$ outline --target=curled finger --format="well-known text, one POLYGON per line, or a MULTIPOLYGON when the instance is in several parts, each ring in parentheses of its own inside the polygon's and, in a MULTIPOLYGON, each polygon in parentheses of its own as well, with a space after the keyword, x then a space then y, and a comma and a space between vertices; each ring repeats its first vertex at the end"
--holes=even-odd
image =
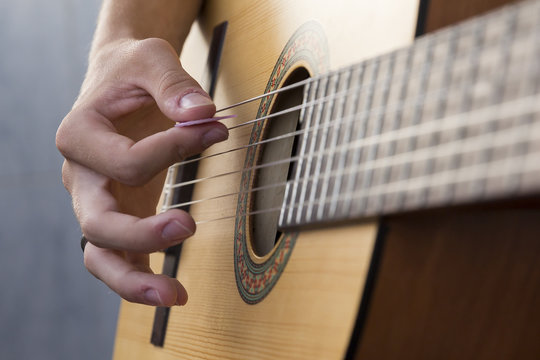
POLYGON ((177 279, 170 278, 164 275, 155 275, 147 264, 147 255, 135 255, 134 257, 120 251, 100 248, 88 242, 84 252, 84 261, 88 271, 102 281, 114 291, 127 301, 155 306, 163 306, 184 305, 187 301, 187 292, 177 279))

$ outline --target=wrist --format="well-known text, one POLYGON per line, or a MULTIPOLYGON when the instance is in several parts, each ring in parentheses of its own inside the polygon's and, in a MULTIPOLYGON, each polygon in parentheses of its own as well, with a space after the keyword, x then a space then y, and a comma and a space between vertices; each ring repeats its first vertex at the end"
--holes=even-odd
POLYGON ((160 38, 168 41, 175 50, 179 54, 184 41, 188 34, 192 23, 195 19, 199 10, 200 0, 181 1, 175 0, 105 0, 101 10, 90 56, 97 52, 104 47, 131 40, 141 40, 149 38, 160 38))

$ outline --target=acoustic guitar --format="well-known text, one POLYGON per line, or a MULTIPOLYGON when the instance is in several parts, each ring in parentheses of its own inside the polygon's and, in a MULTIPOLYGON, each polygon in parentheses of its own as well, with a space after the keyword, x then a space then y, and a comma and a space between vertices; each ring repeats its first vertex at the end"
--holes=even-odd
POLYGON ((335 0, 328 2, 306 0, 228 1, 208 0, 183 49, 182 64, 197 78, 207 78, 219 112, 230 131, 229 140, 170 168, 166 178, 158 179, 160 191, 148 190, 143 203, 162 211, 174 208, 188 209, 197 223, 197 233, 180 246, 151 256, 153 270, 178 277, 189 293, 187 306, 163 309, 122 302, 119 318, 114 359, 540 359, 540 211, 536 195, 540 189, 540 1, 528 1, 510 5, 469 20, 461 20, 501 5, 500 1, 335 0), (208 77, 200 56, 210 51, 208 77))

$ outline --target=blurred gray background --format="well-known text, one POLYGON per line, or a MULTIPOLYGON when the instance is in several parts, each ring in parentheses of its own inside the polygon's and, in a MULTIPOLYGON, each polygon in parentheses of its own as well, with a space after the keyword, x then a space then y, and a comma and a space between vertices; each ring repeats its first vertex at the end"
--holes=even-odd
POLYGON ((0 287, 0 359, 110 359, 112 354, 119 298, 105 286, 88 274, 82 263, 82 256, 79 244, 80 231, 72 212, 68 195, 62 186, 60 173, 62 161, 54 146, 55 131, 62 118, 69 110, 76 96, 85 71, 87 57, 100 3, 98 0, 22 0, 14 1, 0 0, 0 287))

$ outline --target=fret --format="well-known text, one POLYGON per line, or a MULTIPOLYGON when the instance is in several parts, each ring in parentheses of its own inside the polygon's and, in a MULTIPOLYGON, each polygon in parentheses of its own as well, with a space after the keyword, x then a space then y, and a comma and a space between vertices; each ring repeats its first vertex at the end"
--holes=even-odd
MULTIPOLYGON (((476 58, 474 50, 475 42, 475 34, 478 35, 477 31, 475 32, 476 25, 472 24, 468 24, 468 26, 457 28, 456 33, 451 39, 456 43, 452 44, 454 53, 453 55, 454 59, 451 64, 449 80, 444 107, 444 114, 447 116, 453 116, 462 113, 467 110, 468 104, 473 104, 468 102, 470 87, 474 71, 471 64, 474 64, 476 58)), ((434 172, 439 172, 450 171, 458 166, 460 160, 458 155, 436 158, 434 166, 434 172)), ((465 127, 460 127, 440 134, 439 139, 440 144, 446 144, 458 141, 466 135, 463 129, 465 127)), ((453 188, 441 187, 434 190, 429 190, 433 193, 430 196, 433 202, 434 197, 442 203, 450 202, 454 193, 453 188)))
MULTIPOLYGON (((358 120, 355 120, 354 139, 361 139, 367 134, 369 113, 372 103, 379 63, 377 58, 367 62, 366 62, 362 84, 367 84, 367 88, 364 88, 358 101, 360 112, 358 113, 358 120)), ((363 148, 359 147, 352 152, 352 157, 347 165, 354 169, 358 169, 362 156, 363 148)), ((347 177, 346 193, 351 193, 354 191, 357 181, 358 171, 354 171, 347 177)), ((346 214, 351 213, 352 203, 351 198, 346 198, 343 206, 343 210, 346 214)))
POLYGON ((470 77, 471 68, 470 64, 474 62, 474 58, 472 58, 474 44, 473 43, 474 40, 471 25, 463 28, 458 27, 455 31, 458 31, 455 52, 452 56, 456 57, 451 70, 451 87, 447 88, 446 101, 446 115, 453 115, 462 112, 466 110, 466 106, 464 106, 466 89, 471 80, 470 77))
MULTIPOLYGON (((538 191, 538 186, 540 175, 540 169, 533 167, 540 163, 539 159, 540 149, 540 141, 530 141, 528 144, 528 153, 523 163, 523 169, 527 170, 521 172, 519 188, 519 193, 525 194, 538 191)), ((537 60, 540 55, 540 41, 538 35, 535 40, 535 54, 537 60)), ((540 111, 538 111, 533 113, 531 121, 532 124, 536 124, 540 123, 540 111)), ((536 74, 536 80, 540 79, 539 72, 537 63, 536 74)), ((535 93, 538 94, 538 88, 535 93)), ((488 180, 488 186, 490 183, 488 180)))
MULTIPOLYGON (((443 100, 445 92, 445 88, 450 83, 452 66, 454 54, 450 51, 457 43, 452 44, 452 40, 455 39, 455 34, 449 32, 436 34, 427 45, 426 54, 426 64, 421 76, 421 84, 423 100, 421 104, 417 104, 414 110, 413 123, 417 123, 436 118, 437 114, 443 112, 446 104, 443 100)), ((405 165, 401 174, 402 178, 409 179, 413 179, 419 177, 429 176, 432 172, 435 160, 432 157, 424 161, 420 161, 414 160, 414 154, 411 158, 411 162, 405 165)), ((429 190, 430 186, 401 196, 400 195, 401 205, 406 208, 417 207, 423 207, 428 203, 430 195, 429 190)), ((417 149, 430 148, 436 146, 439 142, 439 132, 435 131, 427 134, 420 134, 412 139, 408 144, 408 149, 417 149)))
MULTIPOLYGON (((318 199, 326 199, 328 193, 333 191, 331 188, 336 186, 338 179, 332 176, 339 169, 333 165, 338 163, 339 158, 343 158, 343 152, 336 151, 339 139, 343 132, 344 113, 347 96, 340 96, 336 99, 336 103, 332 111, 331 116, 332 125, 330 127, 330 143, 328 147, 329 153, 324 164, 325 170, 324 169, 325 179, 319 187, 318 192, 318 199)), ((346 92, 350 85, 350 79, 353 68, 348 68, 337 75, 335 92, 340 93, 346 92)), ((330 202, 318 207, 316 217, 319 221, 325 218, 329 215, 329 208, 332 206, 330 202)))
MULTIPOLYGON (((390 91, 390 87, 393 77, 395 58, 395 54, 392 53, 387 56, 384 56, 380 59, 378 73, 383 75, 382 79, 374 93, 372 103, 372 109, 386 109, 388 102, 390 91)), ((382 132, 387 115, 387 111, 378 111, 373 113, 369 121, 370 125, 367 134, 377 139, 382 132)), ((362 212, 373 213, 381 207, 381 197, 373 197, 366 200, 362 200, 354 203, 352 212, 357 213, 362 212)), ((382 169, 367 170, 360 178, 361 183, 360 188, 366 188, 380 184, 382 172, 382 169)), ((361 162, 371 161, 377 158, 379 150, 379 144, 376 139, 364 152, 364 156, 361 162)))
POLYGON ((475 22, 475 25, 470 36, 470 42, 467 40, 467 44, 472 46, 466 51, 468 52, 467 57, 470 65, 465 72, 466 73, 466 77, 462 91, 460 111, 465 112, 469 111, 475 104, 474 89, 477 83, 479 71, 479 59, 482 53, 484 41, 484 36, 486 29, 486 21, 482 20, 475 22))
POLYGON ((459 28, 453 28, 452 31, 447 31, 442 34, 440 38, 446 40, 441 43, 441 47, 447 50, 445 54, 441 56, 444 60, 442 72, 442 82, 440 85, 443 91, 438 99, 436 109, 435 118, 442 118, 447 112, 448 89, 452 86, 452 82, 453 78, 452 75, 455 63, 459 31, 458 33, 459 28), (442 37, 446 35, 446 38, 442 37))
MULTIPOLYGON (((515 36, 517 16, 511 11, 506 13, 506 17, 499 22, 488 22, 486 26, 485 39, 485 47, 491 51, 485 51, 481 54, 479 74, 479 81, 477 93, 483 91, 486 95, 482 98, 476 95, 476 102, 477 106, 485 106, 498 104, 504 99, 505 85, 508 81, 509 49, 515 36)), ((480 196, 486 193, 494 192, 498 186, 504 186, 504 183, 489 183, 484 179, 479 179, 472 184, 472 192, 476 193, 480 196)), ((490 148, 478 153, 476 161, 480 163, 489 163, 493 161, 496 153, 490 148)), ((476 133, 493 133, 500 130, 500 122, 493 122, 480 126, 476 133)))
MULTIPOLYGON (((313 178, 312 176, 313 172, 313 162, 318 136, 320 130, 320 123, 322 115, 322 111, 326 103, 320 103, 316 102, 313 106, 312 116, 310 117, 312 130, 309 137, 305 139, 307 152, 306 153, 305 165, 300 169, 302 172, 301 177, 305 179, 310 179, 305 181, 301 189, 299 197, 296 203, 298 207, 296 214, 296 222, 303 222, 303 217, 306 203, 306 199, 311 191, 313 178)), ((327 95, 328 77, 324 77, 319 80, 318 88, 314 100, 323 98, 327 95)))
POLYGON ((164 212, 169 209, 173 202, 173 196, 174 190, 170 187, 176 183, 176 175, 178 171, 178 165, 174 164, 168 168, 165 182, 162 193, 161 206, 160 212, 164 212))
MULTIPOLYGON (((528 31, 518 35, 520 30, 515 26, 519 23, 521 28, 525 22, 517 20, 518 15, 518 11, 512 11, 507 13, 506 20, 508 29, 507 33, 509 37, 513 37, 506 41, 507 48, 502 49, 504 61, 506 62, 499 71, 507 76, 501 83, 506 84, 505 89, 501 89, 494 102, 507 99, 524 96, 532 92, 523 91, 521 84, 527 83, 526 79, 534 79, 534 76, 525 78, 522 82, 515 82, 514 79, 520 78, 518 74, 506 74, 508 69, 514 68, 519 71, 529 70, 528 73, 535 74, 531 69, 527 69, 527 63, 522 56, 522 50, 528 51, 529 46, 522 41, 528 38, 528 31), (518 62, 520 66, 512 66, 511 62, 518 62), (515 36, 518 36, 517 41, 512 41, 515 36), (517 88, 511 84, 517 83, 517 88), (520 48, 512 48, 517 45, 520 48), (508 88, 513 88, 509 92, 508 88), (517 56, 517 59, 511 59, 517 56), (511 57, 507 56, 512 53, 511 57), (506 94, 502 96, 499 94, 506 94)), ((527 143, 517 143, 506 149, 501 149, 494 154, 498 157, 512 156, 508 154, 523 155, 527 152, 527 143)), ((502 179, 498 185, 502 191, 511 191, 519 185, 519 173, 515 175, 502 179)), ((526 115, 515 119, 507 126, 516 126, 530 119, 531 115, 526 115)), ((479 158, 484 161, 493 155, 491 150, 487 150, 479 154, 479 158)), ((494 131, 499 124, 495 123, 484 127, 483 131, 494 131)), ((476 189, 486 189, 485 181, 477 181, 475 184, 476 189)), ((494 185, 490 184, 490 191, 494 185)), ((537 62, 533 60, 533 65, 537 62)))
MULTIPOLYGON (((533 96, 482 109, 475 110, 465 115, 458 114, 445 118, 443 122, 433 120, 385 134, 380 137, 381 143, 387 143, 399 139, 404 139, 436 131, 446 131, 465 126, 473 120, 479 122, 501 121, 509 122, 523 114, 536 113, 540 112, 540 95, 536 94, 533 96)), ((416 149, 413 157, 421 162, 433 157, 441 157, 478 151, 489 147, 502 148, 511 144, 526 141, 540 140, 540 124, 536 123, 533 130, 529 131, 529 125, 498 132, 497 134, 482 134, 478 136, 448 143, 432 148, 416 149)), ((353 200, 368 196, 391 193, 397 189, 406 189, 411 190, 418 189, 418 183, 425 184, 430 175, 423 177, 393 181, 386 191, 383 186, 362 189, 358 188, 352 193, 346 193, 345 198, 353 200), (413 183, 412 187, 406 184, 413 183)), ((408 163, 411 157, 410 153, 399 153, 394 156, 363 163, 359 170, 352 167, 347 169, 346 174, 359 171, 390 166, 395 167, 408 163)), ((461 174, 465 169, 448 169, 432 176, 436 179, 433 184, 456 184, 475 177, 465 174, 461 174), (458 181, 445 178, 453 175, 458 181)), ((376 140, 372 137, 366 137, 353 142, 352 146, 343 145, 338 150, 347 150, 369 145, 376 140)), ((505 158, 489 165, 504 163, 505 158)), ((483 172, 476 170, 478 175, 482 176, 483 172)), ((476 164, 473 168, 477 169, 480 167, 476 164)), ((322 198, 319 202, 325 202, 322 198)), ((311 179, 302 179, 306 181, 311 179)))
MULTIPOLYGON (((433 67, 436 37, 431 37, 426 41, 424 66, 420 71, 419 80, 418 95, 421 101, 416 102, 412 114, 412 124, 419 124, 426 121, 426 119, 433 119, 433 105, 437 98, 432 92, 430 85, 435 77, 433 67)), ((412 155, 411 161, 402 168, 401 176, 407 179, 428 175, 427 168, 427 161, 416 161, 412 155)), ((413 206, 424 206, 426 199, 426 195, 422 188, 417 191, 411 192, 399 197, 398 202, 404 204, 407 208, 413 206)), ((407 151, 411 151, 415 149, 421 149, 429 147, 433 133, 428 134, 419 134, 411 138, 407 143, 407 151)))
MULTIPOLYGON (((414 52, 411 65, 411 76, 409 80, 406 92, 407 96, 406 100, 412 99, 406 102, 402 112, 402 126, 415 126, 421 122, 421 116, 423 107, 428 95, 427 91, 428 81, 430 77, 430 72, 433 53, 433 41, 432 37, 425 37, 418 41, 417 45, 414 52)), ((405 163, 395 170, 398 181, 404 181, 422 172, 422 163, 417 161, 411 156, 410 161, 405 163)), ((410 154, 417 144, 417 137, 412 136, 396 143, 396 152, 401 153, 410 154)), ((418 197, 416 193, 402 193, 396 195, 395 203, 398 209, 406 206, 410 202, 418 202, 418 197)))
MULTIPOLYGON (((516 77, 522 79, 516 96, 521 97, 533 94, 538 92, 540 85, 538 80, 539 76, 538 54, 540 53, 538 36, 539 32, 538 19, 535 23, 524 9, 518 7, 514 17, 517 18, 516 35, 520 40, 512 42, 511 49, 512 54, 517 55, 510 60, 521 66, 514 66, 521 68, 529 76, 523 77, 516 77)), ((509 151, 512 156, 520 156, 523 160, 529 151, 530 142, 523 142, 512 145, 509 151)), ((526 114, 515 119, 512 126, 531 125, 535 118, 534 114, 526 114)), ((508 179, 508 190, 512 191, 517 189, 521 182, 521 174, 518 173, 508 179)), ((540 15, 540 7, 536 5, 536 13, 540 15)))
MULTIPOLYGON (((352 138, 352 135, 354 131, 354 123, 356 122, 350 120, 357 113, 360 93, 360 90, 355 91, 349 91, 346 97, 342 117, 347 120, 347 126, 339 133, 339 144, 349 144, 352 138)), ((339 153, 338 158, 337 168, 335 171, 335 185, 333 188, 328 217, 334 217, 337 215, 337 211, 342 208, 342 202, 338 200, 342 188, 344 184, 345 177, 344 175, 347 159, 350 153, 349 151, 343 151, 339 153)), ((348 89, 359 88, 359 84, 363 77, 364 69, 364 63, 357 65, 350 68, 350 72, 347 77, 347 81, 346 85, 348 89)))
MULTIPOLYGON (((424 48, 425 46, 425 38, 421 38, 417 43, 410 51, 408 60, 406 81, 403 85, 401 107, 399 113, 398 125, 396 130, 412 125, 412 115, 416 102, 419 100, 418 95, 419 75, 423 67, 422 61, 425 56, 424 48)), ((408 151, 408 138, 400 138, 392 142, 391 155, 403 153, 408 151)), ((404 176, 402 166, 389 167, 390 177, 390 182, 402 181, 404 176)), ((392 204, 395 209, 401 209, 404 195, 397 193, 392 195, 392 204)))
MULTIPOLYGON (((521 173, 525 168, 525 173, 529 173, 540 174, 540 163, 538 159, 540 156, 540 148, 538 145, 535 152, 530 152, 524 160, 527 165, 523 168, 521 167, 522 157, 510 157, 495 161, 487 166, 484 164, 475 164, 466 168, 456 169, 451 169, 435 174, 416 178, 403 182, 395 182, 388 186, 374 187, 370 189, 360 189, 351 196, 355 199, 367 196, 379 196, 385 193, 390 193, 394 192, 398 193, 415 191, 426 187, 443 186, 448 186, 470 181, 480 177, 484 177, 489 179, 503 177, 514 174, 521 173)), ((510 137, 505 133, 500 133, 495 136, 491 134, 483 135, 484 139, 469 139, 465 142, 458 144, 449 144, 445 147, 446 152, 454 152, 475 151, 482 147, 487 147, 491 146, 491 141, 501 146, 505 146, 508 143, 515 143, 521 141, 538 144, 540 140, 540 125, 536 123, 532 126, 515 129, 511 132, 510 137)), ((433 153, 428 152, 424 152, 424 156, 433 156, 433 153)), ((432 206, 442 205, 442 203, 433 203, 432 206)), ((535 187, 538 190, 538 181, 535 187)), ((441 147, 438 151, 444 151, 441 147)))
MULTIPOLYGON (((516 64, 513 68, 524 70, 527 76, 516 75, 516 79, 522 79, 520 82, 519 91, 514 95, 521 97, 532 94, 538 91, 539 85, 537 80, 538 74, 538 63, 539 59, 535 57, 538 53, 538 47, 539 27, 537 23, 533 22, 530 16, 525 12, 516 13, 517 21, 517 26, 516 31, 518 40, 512 42, 511 49, 512 54, 511 61, 516 64)), ((540 13, 539 6, 536 10, 540 13)))
MULTIPOLYGON (((387 126, 383 128, 383 133, 387 133, 396 131, 402 125, 403 109, 407 95, 408 85, 410 79, 412 63, 414 55, 414 48, 410 48, 399 51, 396 56, 394 75, 397 79, 390 93, 388 103, 391 104, 398 104, 399 106, 394 113, 391 112, 387 115, 391 117, 391 121, 386 122, 387 126)), ((397 208, 397 196, 394 194, 385 194, 382 199, 383 209, 393 210, 397 208)), ((386 167, 382 169, 382 175, 383 183, 387 184, 397 177, 398 173, 391 167, 386 167)), ((390 141, 387 145, 382 147, 383 150, 382 157, 389 157, 395 154, 397 145, 397 141, 390 141)))
POLYGON ((449 85, 451 81, 451 71, 454 58, 454 51, 456 44, 455 38, 456 34, 452 32, 439 32, 433 36, 430 49, 428 69, 429 74, 425 74, 426 76, 425 81, 427 81, 426 88, 426 95, 421 111, 421 120, 431 119, 443 116, 445 109, 445 97, 446 89, 449 85))
POLYGON ((283 227, 287 218, 287 214, 291 212, 289 212, 291 202, 290 200, 292 197, 292 187, 293 183, 289 181, 287 181, 285 188, 285 190, 282 204, 280 210, 278 221, 278 229, 283 227))
MULTIPOLYGON (((486 29, 486 23, 485 19, 481 19, 481 21, 475 22, 475 26, 472 29, 470 37, 471 37, 472 49, 469 50, 469 58, 470 64, 465 83, 462 91, 460 111, 464 113, 468 112, 476 106, 480 106, 476 102, 474 89, 479 82, 480 64, 479 60, 481 56, 484 44, 484 37, 486 29)), ((470 197, 475 198, 478 194, 473 192, 474 187, 472 182, 461 182, 452 186, 447 190, 453 201, 470 197)), ((465 154, 457 154, 450 159, 450 168, 465 168, 474 164, 477 153, 472 152, 465 154)), ((461 139, 477 135, 475 131, 478 127, 474 126, 474 122, 469 126, 465 126, 459 129, 456 135, 456 139, 461 139)))
MULTIPOLYGON (((381 139, 385 144, 396 138, 407 138, 412 137, 419 133, 423 134, 435 131, 445 131, 449 129, 465 126, 473 119, 483 123, 494 121, 511 122, 517 117, 523 114, 536 113, 540 111, 540 95, 535 95, 518 101, 476 110, 464 116, 458 114, 447 118, 443 129, 439 129, 437 120, 428 122, 397 131, 392 134, 385 134, 381 139)), ((431 148, 416 149, 413 156, 420 161, 424 161, 430 158, 475 152, 491 147, 504 148, 510 145, 522 142, 540 141, 540 124, 536 123, 532 125, 526 124, 493 134, 482 134, 431 148)), ((482 169, 484 164, 474 164, 465 169, 449 169, 433 175, 429 174, 411 179, 399 180, 390 183, 364 189, 358 188, 354 193, 341 195, 353 199, 361 199, 371 196, 394 192, 398 189, 416 190, 427 186, 446 184, 454 184, 473 179, 483 174, 482 169), (470 168, 476 169, 473 175, 467 174, 470 168), (430 176, 434 177, 433 184, 429 183, 430 176), (418 184, 424 184, 420 188, 418 184), (386 190, 386 185, 390 185, 386 190)), ((362 164, 361 171, 405 164, 410 161, 410 153, 399 153, 392 157, 375 159, 362 164)), ((490 164, 492 173, 489 177, 500 176, 501 172, 498 166, 507 162, 512 165, 515 161, 513 157, 510 162, 506 159, 499 160, 490 164)), ((361 146, 372 143, 374 138, 356 140, 354 145, 361 146)), ((530 169, 536 169, 540 167, 540 162, 534 167, 530 169)), ((356 170, 349 168, 346 173, 356 170)), ((339 150, 348 149, 344 145, 339 150)), ((322 198, 319 202, 325 202, 322 198)))
MULTIPOLYGON (((320 151, 326 149, 327 147, 328 136, 332 119, 332 115, 334 107, 335 95, 337 91, 339 73, 335 74, 331 74, 327 79, 325 96, 329 97, 330 100, 324 103, 321 107, 320 118, 318 119, 318 123, 323 128, 314 135, 315 144, 314 148, 320 151)), ((313 217, 314 213, 318 213, 318 206, 316 200, 320 195, 320 185, 319 180, 323 172, 323 168, 328 160, 325 161, 325 155, 320 155, 315 157, 315 164, 313 165, 311 175, 313 178, 309 193, 305 216, 305 221, 310 221, 313 217)))
MULTIPOLYGON (((432 157, 442 157, 457 154, 464 154, 477 152, 487 148, 504 149, 515 144, 524 143, 532 143, 540 139, 540 124, 525 124, 494 133, 481 134, 430 148, 418 149, 414 151, 414 157, 421 162, 432 157)), ((515 103, 507 103, 473 111, 465 116, 455 115, 446 119, 444 128, 440 130, 436 127, 437 122, 430 122, 418 127, 410 128, 407 135, 399 131, 396 136, 412 136, 416 133, 428 133, 432 131, 445 131, 453 127, 463 127, 473 120, 485 123, 495 121, 510 123, 516 118, 524 114, 537 113, 540 109, 540 94, 520 100, 515 103)), ((436 174, 423 176, 402 181, 394 181, 391 187, 396 188, 396 184, 405 184, 409 182, 416 184, 421 183, 427 186, 433 186, 428 183, 430 175, 434 177, 434 185, 441 184, 456 184, 483 176, 482 170, 477 170, 475 177, 466 173, 471 168, 480 169, 486 164, 472 164, 465 168, 447 169, 436 174)), ((410 162, 410 154, 402 153, 389 158, 379 159, 374 162, 364 164, 364 168, 375 167, 394 166, 410 162)), ((491 171, 500 175, 505 173, 496 167, 507 162, 509 167, 514 167, 515 155, 508 154, 503 158, 498 159, 486 166, 486 172, 491 171)), ((403 188, 411 189, 420 188, 416 185, 403 185, 403 188)), ((495 177, 495 174, 488 177, 495 177)))
MULTIPOLYGON (((442 31, 437 36, 433 57, 434 66, 428 87, 432 91, 439 89, 439 96, 430 101, 424 113, 425 119, 439 119, 445 117, 447 106, 447 98, 448 88, 452 86, 452 72, 455 62, 455 54, 457 47, 458 31, 442 31)), ((446 189, 438 187, 429 187, 424 190, 421 195, 426 203, 430 203, 442 200, 446 195, 446 189)), ((437 159, 434 158, 426 160, 425 169, 426 174, 435 173, 437 168, 445 167, 437 159)), ((441 137, 439 132, 434 132, 427 140, 426 147, 433 147, 441 142, 441 137)))
MULTIPOLYGON (((441 39, 446 39, 447 47, 446 58, 442 69, 443 79, 443 83, 441 95, 438 99, 434 119, 441 119, 445 117, 456 113, 454 100, 459 96, 460 82, 464 77, 455 75, 463 69, 463 63, 457 55, 459 39, 463 36, 461 27, 456 28, 452 28, 443 32, 441 39)), ((448 194, 446 186, 430 186, 426 192, 427 202, 442 204, 448 201, 448 194)), ((449 167, 450 158, 446 157, 439 157, 430 160, 426 166, 428 171, 435 173, 446 171, 449 167)), ((432 138, 432 145, 439 144, 444 144, 453 141, 454 135, 452 131, 446 132, 436 132, 432 138)))
MULTIPOLYGON (((298 153, 300 157, 295 167, 294 174, 294 180, 292 183, 292 190, 286 192, 291 194, 286 206, 287 214, 286 223, 291 223, 297 208, 294 204, 298 204, 300 180, 303 172, 305 155, 307 152, 307 145, 310 137, 303 134, 300 138, 300 143, 301 145, 298 153)), ((306 86, 304 93, 304 104, 312 104, 316 97, 319 85, 319 80, 317 80, 306 86)), ((298 120, 301 122, 303 129, 310 129, 312 125, 311 123, 312 119, 314 106, 310 105, 307 110, 302 112, 302 117, 298 120)), ((285 222, 280 222, 280 226, 284 226, 285 222)))
POLYGON ((515 20, 508 22, 507 26, 503 27, 490 23, 486 24, 483 44, 484 50, 477 54, 478 64, 476 81, 473 85, 470 95, 475 108, 485 106, 502 101, 503 86, 506 80, 506 72, 509 58, 505 55, 506 51, 505 47, 511 45, 511 41, 513 37, 515 20), (499 45, 492 48, 487 47, 495 41, 494 37, 498 38, 499 45))
MULTIPOLYGON (((445 95, 447 87, 451 85, 451 74, 454 62, 457 34, 454 32, 445 32, 435 33, 429 46, 433 48, 430 51, 427 72, 430 74, 425 74, 426 88, 425 92, 434 96, 424 96, 424 101, 421 107, 417 109, 421 122, 443 117, 445 110, 445 95)), ((417 162, 411 166, 411 171, 409 177, 428 176, 433 173, 433 169, 435 165, 435 159, 431 158, 425 161, 417 162)), ((435 147, 440 141, 440 134, 437 130, 431 133, 423 135, 419 135, 413 143, 413 148, 428 148, 435 147)), ((424 206, 429 203, 431 187, 427 187, 416 192, 414 198, 409 197, 408 201, 411 201, 419 206, 424 206)), ((447 189, 438 189, 445 193, 447 189)))
POLYGON ((540 125, 538 121, 540 109, 540 39, 540 2, 527 3, 419 39, 412 47, 393 52, 340 71, 320 80, 317 89, 306 91, 305 102, 327 96, 328 104, 318 104, 306 107, 302 124, 313 131, 301 138, 299 159, 287 188, 283 219, 289 225, 361 217, 431 206, 438 206, 540 190, 540 125), (347 94, 341 96, 344 89, 348 89, 347 94))
MULTIPOLYGON (((284 226, 286 222, 290 222, 293 215, 294 203, 299 183, 300 169, 303 163, 303 159, 302 155, 304 152, 304 146, 301 147, 299 153, 301 158, 295 163, 289 165, 292 166, 292 172, 294 181, 287 181, 278 221, 278 227, 284 226)), ((311 102, 310 96, 313 92, 312 89, 316 88, 315 82, 311 83, 307 83, 304 87, 302 104, 298 120, 299 124, 305 124, 306 115, 311 109, 306 106, 307 103, 311 102)), ((304 137, 305 139, 305 133, 298 136, 300 144, 305 144, 304 137)))

